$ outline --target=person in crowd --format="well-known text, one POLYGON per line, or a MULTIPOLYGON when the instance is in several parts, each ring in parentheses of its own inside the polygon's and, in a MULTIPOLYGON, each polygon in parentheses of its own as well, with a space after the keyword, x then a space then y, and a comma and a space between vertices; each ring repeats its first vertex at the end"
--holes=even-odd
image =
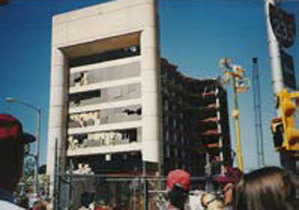
POLYGON ((29 207, 29 200, 27 196, 25 195, 23 195, 19 197, 15 200, 16 205, 17 205, 23 208, 28 209, 29 207))
POLYGON ((204 207, 205 210, 223 210, 224 208, 224 204, 223 200, 216 195, 211 193, 204 193, 201 198, 201 206, 204 207))
POLYGON ((298 188, 298 178, 295 178, 291 173, 284 170, 278 167, 266 167, 253 171, 245 175, 241 180, 234 188, 234 194, 233 203, 234 209, 239 210, 294 210, 299 208, 298 200, 297 202, 296 197, 296 191, 298 188))
POLYGON ((169 171, 168 178, 168 184, 167 189, 168 187, 168 193, 169 203, 168 210, 184 210, 186 209, 186 205, 188 198, 188 192, 189 194, 191 175, 187 172, 181 169, 177 169, 170 172, 169 171))
POLYGON ((33 207, 32 210, 47 210, 48 204, 48 202, 43 200, 40 200, 36 202, 33 207))
POLYGON ((11 115, 7 114, 0 114, 0 209, 19 210, 24 209, 17 206, 14 202, 13 193, 16 187, 19 180, 22 176, 23 172, 24 148, 25 143, 31 142, 34 138, 32 135, 24 133, 23 130, 22 125, 19 120, 11 115))
POLYGON ((94 194, 89 192, 83 192, 81 195, 81 208, 80 206, 79 210, 91 210, 95 208, 93 207, 92 207, 94 199, 94 194))
MULTIPOLYGON (((203 210, 205 209, 202 202, 202 198, 206 193, 207 195, 207 192, 202 190, 197 190, 199 189, 195 190, 191 192, 189 192, 188 202, 190 209, 191 210, 203 210)), ((201 189, 201 187, 198 188, 201 189)))
POLYGON ((239 168, 234 168, 229 166, 225 166, 225 171, 224 175, 221 175, 216 178, 216 182, 221 185, 221 189, 223 196, 225 207, 224 209, 228 209, 226 210, 232 209, 233 193, 233 188, 235 184, 239 182, 243 175, 243 174, 239 168))

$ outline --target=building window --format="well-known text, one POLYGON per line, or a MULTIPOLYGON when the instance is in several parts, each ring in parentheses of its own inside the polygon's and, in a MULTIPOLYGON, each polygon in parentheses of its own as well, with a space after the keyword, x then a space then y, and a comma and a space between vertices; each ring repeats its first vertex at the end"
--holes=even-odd
POLYGON ((167 96, 169 93, 167 86, 165 86, 164 91, 164 92, 167 96))
POLYGON ((177 110, 177 105, 175 104, 173 104, 172 110, 175 111, 177 110))
POLYGON ((166 99, 164 102, 164 110, 167 111, 169 110, 169 103, 166 99))
POLYGON ((165 155, 168 159, 170 156, 170 147, 168 146, 166 146, 166 153, 165 155))
POLYGON ((96 126, 100 125, 101 123, 101 115, 99 110, 95 111, 87 112, 82 113, 70 114, 68 124, 69 128, 83 127, 96 126))
POLYGON ((70 84, 73 84, 75 87, 87 85, 88 83, 88 79, 87 74, 89 73, 85 72, 78 72, 74 74, 72 78, 74 80, 71 80, 70 84))
POLYGON ((181 122, 180 127, 181 132, 184 128, 184 126, 181 122))
POLYGON ((137 140, 137 130, 135 129, 130 129, 122 131, 121 130, 122 136, 122 140, 126 140, 130 142, 136 142, 137 140))
POLYGON ((175 129, 177 125, 177 121, 174 117, 173 121, 173 125, 172 123, 173 129, 175 129))
POLYGON ((121 87, 114 87, 116 88, 109 89, 108 95, 108 99, 109 98, 113 99, 111 100, 121 98, 123 94, 122 89, 121 87))
POLYGON ((92 100, 96 98, 101 98, 101 90, 95 90, 86 92, 81 93, 77 93, 71 94, 69 96, 69 100, 70 104, 74 104, 76 106, 80 106, 83 101, 92 100))
POLYGON ((164 118, 164 125, 167 126, 169 125, 169 117, 167 116, 165 117, 164 118))
POLYGON ((186 155, 185 150, 182 150, 181 154, 183 159, 187 156, 186 155))
POLYGON ((175 157, 178 157, 178 148, 174 148, 174 153, 175 157))
POLYGON ((165 136, 165 141, 168 142, 169 140, 169 131, 167 129, 165 136))
POLYGON ((173 137, 174 142, 178 142, 177 141, 178 137, 177 139, 177 134, 178 133, 174 132, 173 137))
POLYGON ((140 55, 140 46, 138 45, 132 45, 124 48, 108 51, 100 53, 82 57, 74 58, 69 60, 69 66, 72 67, 80 66, 85 65, 103 62, 109 61, 117 59, 131 57, 140 55))

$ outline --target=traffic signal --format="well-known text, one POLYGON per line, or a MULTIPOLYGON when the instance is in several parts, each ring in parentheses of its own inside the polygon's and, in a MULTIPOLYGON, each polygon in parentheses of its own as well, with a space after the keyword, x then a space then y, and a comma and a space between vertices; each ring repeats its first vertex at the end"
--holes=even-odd
POLYGON ((5 6, 10 2, 8 0, 0 0, 0 6, 5 6))
POLYGON ((283 143, 284 139, 283 134, 283 129, 282 118, 280 117, 275 117, 277 118, 273 118, 271 124, 271 131, 273 136, 274 146, 276 150, 280 150, 283 149, 283 143))
POLYGON ((296 111, 296 104, 291 100, 298 100, 299 98, 299 92, 297 92, 289 93, 288 89, 284 89, 280 92, 279 96, 279 100, 281 109, 282 116, 282 120, 284 135, 285 139, 282 146, 284 150, 290 150, 294 151, 295 150, 299 150, 299 131, 295 126, 295 119, 294 115, 296 111))

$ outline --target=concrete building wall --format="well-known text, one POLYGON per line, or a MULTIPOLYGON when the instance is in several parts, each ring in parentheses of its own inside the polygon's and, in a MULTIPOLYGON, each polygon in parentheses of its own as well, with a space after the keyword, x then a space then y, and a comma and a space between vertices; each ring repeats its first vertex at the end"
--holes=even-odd
MULTIPOLYGON (((54 16, 53 21, 53 36, 52 41, 54 46, 59 47, 68 47, 74 45, 92 41, 134 32, 139 31, 147 31, 147 27, 156 27, 156 12, 154 0, 140 0, 136 1, 132 0, 120 1, 121 0, 113 2, 97 5, 82 9, 73 11, 59 15, 54 16)), ((155 44, 155 41, 151 42, 155 44)))
MULTIPOLYGON (((142 157, 143 161, 158 163, 160 158, 159 155, 159 143, 161 138, 160 111, 160 101, 159 97, 160 87, 158 76, 160 71, 159 64, 159 38, 157 32, 157 6, 155 0, 119 0, 53 16, 52 43, 51 90, 49 121, 48 152, 47 172, 53 181, 54 166, 55 158, 55 139, 58 139, 58 148, 63 161, 67 155, 65 147, 67 139, 67 135, 78 132, 88 133, 119 128, 142 127, 142 129, 138 129, 138 135, 141 133, 142 142, 115 148, 113 152, 130 150, 132 148, 142 151, 142 157), (136 75, 135 81, 141 83, 141 98, 134 99, 121 102, 117 101, 104 103, 96 103, 81 109, 81 111, 91 111, 97 108, 110 107, 116 107, 127 104, 135 106, 138 99, 142 107, 142 120, 124 124, 109 124, 101 126, 87 127, 76 131, 76 127, 67 131, 67 122, 69 112, 80 112, 80 108, 72 108, 72 104, 69 104, 68 94, 100 88, 107 88, 108 92, 117 85, 124 85, 132 83, 132 77, 128 78, 113 78, 111 82, 101 81, 94 84, 90 84, 85 87, 75 87, 70 78, 72 79, 72 73, 77 70, 70 70, 71 61, 77 58, 93 55, 107 51, 119 49, 135 43, 140 44, 141 52, 139 57, 135 58, 140 64, 140 76, 136 75)), ((112 148, 95 149, 90 148, 84 151, 91 154, 99 152, 103 153, 111 151, 112 148)), ((118 64, 119 60, 109 61, 112 67, 118 64)), ((90 75, 89 78, 101 77, 100 75, 96 75, 89 71, 90 75)), ((79 68, 78 72, 84 71, 84 68, 79 68)))

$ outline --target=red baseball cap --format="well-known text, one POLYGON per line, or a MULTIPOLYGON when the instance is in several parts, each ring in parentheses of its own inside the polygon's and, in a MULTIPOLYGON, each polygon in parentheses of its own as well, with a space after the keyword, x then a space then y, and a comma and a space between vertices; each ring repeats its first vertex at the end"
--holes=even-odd
POLYGON ((172 190, 174 186, 178 186, 184 188, 185 190, 189 190, 190 188, 190 183, 191 175, 187 172, 183 170, 179 169, 177 169, 170 172, 169 171, 168 178, 168 189, 172 190))
POLYGON ((26 133, 23 132, 22 124, 21 124, 19 120, 11 115, 7 114, 0 114, 0 142, 3 141, 8 141, 13 140, 21 142, 25 143, 23 144, 29 143, 35 141, 35 137, 33 135, 26 133))
POLYGON ((243 175, 242 171, 238 168, 237 167, 233 168, 229 166, 224 167, 226 168, 226 173, 223 175, 221 175, 216 178, 216 182, 221 183, 233 183, 233 184, 238 182, 242 177, 243 175))

